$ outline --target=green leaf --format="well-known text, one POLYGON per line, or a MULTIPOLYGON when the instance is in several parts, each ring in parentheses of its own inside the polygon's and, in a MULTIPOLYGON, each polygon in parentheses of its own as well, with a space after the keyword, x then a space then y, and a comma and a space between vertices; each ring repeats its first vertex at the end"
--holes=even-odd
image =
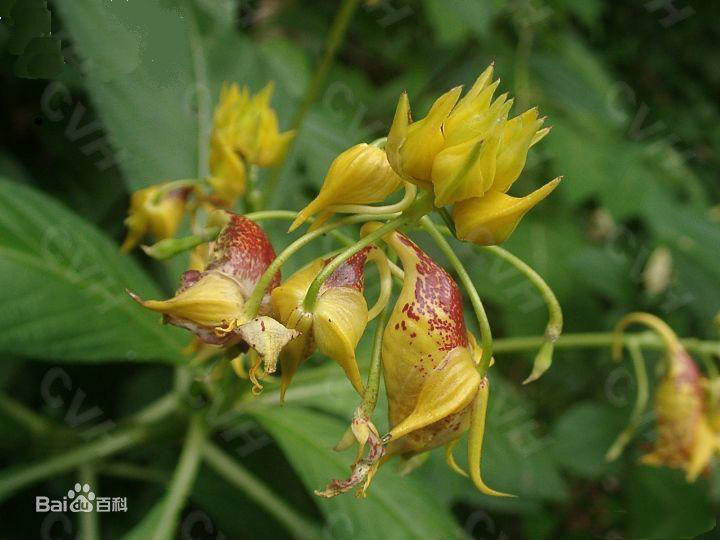
MULTIPOLYGON (((420 485, 413 477, 400 477, 387 464, 376 476, 365 500, 359 501, 349 493, 330 499, 314 499, 327 519, 328 536, 335 538, 353 538, 357 540, 374 540, 378 538, 390 538, 394 540, 415 539, 454 539, 464 537, 454 522, 450 513, 438 506, 431 492, 432 487, 420 485)), ((308 489, 320 489, 333 478, 345 478, 348 474, 348 467, 352 460, 351 451, 340 455, 331 449, 347 427, 345 423, 306 409, 287 406, 270 408, 254 413, 259 422, 271 433, 283 450, 287 458, 298 472, 308 489)))
POLYGON ((707 488, 706 481, 702 479, 693 484, 689 484, 685 481, 683 472, 678 470, 640 466, 635 471, 630 484, 627 507, 630 518, 630 526, 627 534, 628 538, 668 539, 692 538, 713 528, 715 521, 711 507, 706 496, 707 488))
POLYGON ((563 467, 579 476, 593 478, 605 474, 615 468, 615 464, 608 463, 605 459, 605 454, 624 427, 627 420, 621 410, 600 402, 586 401, 575 405, 566 411, 556 422, 553 432, 553 449, 556 459, 563 467))
POLYGON ((116 150, 116 158, 132 190, 168 179, 203 177, 207 172, 207 161, 213 108, 223 81, 245 83, 255 90, 275 79, 277 91, 272 103, 278 110, 282 125, 287 126, 291 107, 307 83, 308 71, 303 54, 282 40, 273 40, 256 48, 234 29, 229 1, 217 5, 207 2, 196 3, 189 0, 166 0, 162 2, 112 2, 100 6, 92 0, 79 0, 71 2, 55 2, 82 58, 87 88, 116 150))
POLYGON ((161 326, 156 315, 145 312, 126 295, 126 287, 145 297, 158 297, 161 293, 131 259, 120 254, 116 245, 87 223, 53 200, 21 184, 0 179, 0 274, 3 284, 0 300, 4 308, 0 314, 0 352, 47 359, 96 361, 111 359, 180 361, 181 332, 176 329, 161 326))

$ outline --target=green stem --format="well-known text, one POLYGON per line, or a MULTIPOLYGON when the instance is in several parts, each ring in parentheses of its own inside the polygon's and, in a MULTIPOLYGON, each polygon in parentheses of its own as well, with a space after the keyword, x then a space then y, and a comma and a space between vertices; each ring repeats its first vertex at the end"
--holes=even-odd
POLYGON ((8 417, 18 424, 24 427, 28 432, 34 436, 39 436, 47 433, 55 429, 52 423, 45 418, 39 415, 19 402, 0 392, 0 413, 8 417))
POLYGON ((320 271, 311 284, 306 294, 303 305, 303 308, 306 312, 313 313, 320 289, 327 278, 344 262, 352 256, 379 239, 386 234, 393 231, 410 222, 409 217, 401 216, 390 221, 371 233, 362 238, 354 244, 341 252, 320 271))
POLYGON ((630 353, 633 364, 637 387, 637 394, 636 399, 628 426, 623 430, 609 449, 606 454, 606 460, 611 461, 615 460, 622 452, 625 447, 630 441, 636 430, 640 426, 642 419, 642 415, 647 405, 649 395, 648 386, 648 379, 644 360, 641 349, 637 342, 632 338, 627 341, 626 345, 630 353))
MULTIPOLYGON (((289 155, 297 139, 297 135, 302 125, 309 108, 316 99, 318 94, 324 83, 335 59, 337 52, 343 41, 353 15, 359 3, 359 0, 343 0, 332 24, 326 42, 323 56, 314 73, 299 107, 294 116, 291 129, 296 130, 296 135, 289 144, 286 155, 289 155)), ((277 166, 273 170, 266 184, 264 191, 264 202, 270 201, 279 181, 282 166, 277 166)))
MULTIPOLYGON (((605 333, 588 333, 562 334, 554 345, 560 349, 585 348, 611 348, 618 338, 625 344, 634 339, 640 347, 653 350, 666 350, 666 344, 661 337, 652 332, 647 332, 628 334, 618 337, 610 332, 605 333)), ((494 340, 494 351, 497 353, 518 352, 536 349, 545 342, 545 336, 526 336, 522 337, 503 338, 494 340)), ((705 341, 694 338, 686 338, 678 340, 689 353, 699 353, 720 354, 720 341, 705 341)))
POLYGON ((253 318, 256 316, 265 293, 274 276, 293 254, 313 240, 333 230, 346 225, 365 222, 394 216, 355 215, 337 221, 333 223, 322 226, 302 236, 293 242, 279 254, 267 268, 261 277, 252 293, 245 303, 245 313, 248 318, 253 318))
POLYGON ((425 216, 420 221, 421 226, 427 231, 438 246, 451 263, 457 274, 470 299, 478 324, 481 336, 481 340, 482 354, 478 370, 481 376, 485 375, 489 367, 493 352, 493 342, 490 325, 482 302, 473 283, 467 271, 441 232, 430 219, 429 217, 425 216))
POLYGON ((500 258, 513 266, 531 282, 540 293, 547 307, 548 313, 548 321, 545 332, 546 339, 535 359, 533 369, 530 375, 523 383, 528 383, 538 379, 551 365, 554 346, 563 329, 563 316, 561 307, 552 289, 534 269, 512 253, 498 246, 483 246, 482 249, 500 258))
POLYGON ((167 484, 170 473, 169 471, 136 465, 132 463, 116 461, 99 465, 97 469, 98 474, 105 476, 115 477, 146 482, 151 482, 164 485, 167 484))
POLYGON ((141 246, 144 252, 149 256, 159 260, 166 260, 206 242, 214 240, 218 235, 220 231, 220 227, 209 227, 199 234, 178 238, 169 238, 159 241, 151 246, 141 246))
MULTIPOLYGON (((102 537, 100 536, 99 513, 94 510, 90 512, 81 512, 79 516, 79 527, 78 540, 98 540, 102 537)), ((97 477, 94 468, 87 464, 79 466, 79 478, 81 483, 90 485, 96 491, 98 490, 97 477)))
POLYGON ((200 462, 206 434, 206 430, 201 417, 197 414, 191 418, 182 453, 168 488, 168 493, 151 540, 170 540, 175 537, 179 516, 182 511, 195 479, 200 462))
POLYGON ((390 307, 389 302, 378 316, 371 357, 369 372, 364 396, 360 407, 364 418, 371 419, 376 406, 379 393, 380 378, 382 367, 381 353, 382 351, 382 340, 385 328, 389 317, 390 307))
POLYGON ((36 482, 82 465, 88 462, 108 456, 138 445, 149 437, 150 431, 147 426, 137 426, 118 431, 59 455, 51 457, 30 465, 19 465, 5 470, 0 476, 0 502, 15 492, 36 482))
POLYGON ((274 517, 298 540, 305 540, 318 539, 322 536, 317 526, 300 515, 296 511, 248 471, 234 460, 222 450, 212 443, 207 443, 204 449, 204 456, 206 463, 225 479, 240 490, 274 517))

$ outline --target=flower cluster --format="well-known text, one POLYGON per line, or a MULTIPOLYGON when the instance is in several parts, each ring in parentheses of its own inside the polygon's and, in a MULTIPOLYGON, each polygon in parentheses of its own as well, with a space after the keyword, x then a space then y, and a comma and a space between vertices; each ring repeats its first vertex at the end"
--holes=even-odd
POLYGON ((274 85, 268 84, 257 95, 251 95, 248 87, 233 85, 223 85, 215 112, 209 152, 209 174, 207 178, 175 180, 151 186, 136 192, 132 196, 128 216, 125 221, 128 231, 122 247, 123 251, 129 251, 150 234, 157 240, 169 239, 175 236, 182 222, 186 210, 190 211, 193 223, 197 210, 201 207, 210 212, 214 208, 233 208, 247 191, 248 169, 277 166, 283 160, 288 146, 294 135, 294 131, 279 132, 277 115, 270 105, 274 85))
MULTIPOLYGON (((183 274, 177 294, 166 300, 144 300, 132 295, 143 307, 163 314, 163 322, 189 330, 213 354, 223 350, 238 374, 252 380, 254 394, 279 370, 279 391, 283 400, 298 369, 316 351, 337 363, 362 400, 338 449, 358 443, 358 457, 347 480, 333 480, 319 495, 334 496, 358 485, 363 493, 381 464, 394 455, 406 460, 443 445, 450 468, 469 477, 481 492, 501 496, 482 481, 480 462, 490 384, 489 371, 492 342, 479 297, 457 257, 450 257, 472 302, 481 332, 481 346, 465 321, 462 290, 451 275, 405 233, 417 224, 427 228, 446 254, 452 249, 427 214, 438 210, 450 225, 446 233, 480 245, 499 244, 509 236, 524 214, 554 189, 557 179, 524 197, 514 198, 506 193, 523 170, 529 148, 549 133, 535 108, 509 119, 512 102, 505 94, 493 99, 497 85, 490 65, 462 99, 460 86, 439 97, 425 118, 412 122, 407 94, 402 94, 388 136, 370 144, 360 143, 342 152, 331 164, 318 196, 297 214, 279 212, 292 220, 290 232, 310 221, 310 229, 277 255, 258 221, 274 212, 240 215, 229 210, 246 191, 247 168, 277 165, 285 153, 294 133, 279 133, 276 113, 269 107, 271 84, 254 96, 235 85, 224 86, 215 113, 210 149, 210 175, 203 185, 176 183, 135 193, 128 223, 137 223, 130 244, 136 243, 149 229, 160 239, 175 233, 187 194, 199 192, 196 207, 207 214, 204 226, 191 237, 155 245, 148 254, 173 253, 194 247, 191 268, 183 274), (350 223, 362 224, 358 238, 344 237, 344 248, 317 258, 283 281, 280 270, 289 257, 316 237, 350 223), (379 322, 367 381, 363 381, 355 350, 370 321, 377 317, 379 322), (388 432, 381 436, 372 418, 383 373, 388 405, 388 432), (380 293, 371 308, 365 297, 366 263, 377 266, 380 293), (468 436, 467 474, 454 459, 452 449, 465 432, 468 436), (375 207, 402 189, 405 194, 395 202, 375 207), (403 285, 393 301, 393 277, 403 285), (334 214, 353 214, 345 219, 333 220, 334 214)), ((549 366, 548 352, 561 329, 557 323, 549 336, 536 377, 549 366)))

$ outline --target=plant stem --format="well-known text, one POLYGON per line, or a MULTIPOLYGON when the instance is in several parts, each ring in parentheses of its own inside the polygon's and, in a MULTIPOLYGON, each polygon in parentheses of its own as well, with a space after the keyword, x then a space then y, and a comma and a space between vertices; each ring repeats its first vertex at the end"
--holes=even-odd
POLYGON ((19 402, 0 392, 0 412, 25 428, 28 432, 34 436, 39 436, 53 430, 54 426, 50 421, 38 414, 19 402))
POLYGON ((611 461, 615 460, 621 454, 623 450, 630 441, 636 430, 640 426, 642 419, 642 415, 647 405, 649 393, 648 392, 648 381, 644 358, 641 349, 635 340, 631 339, 626 342, 633 364, 637 387, 637 394, 630 420, 627 426, 616 439, 606 453, 606 460, 611 461))
POLYGON ((88 462, 108 456, 140 444, 149 436, 150 432, 147 426, 136 426, 118 431, 59 455, 33 464, 16 466, 6 470, 0 475, 0 502, 16 491, 43 479, 80 466, 88 462))
POLYGON ((344 262, 349 258, 382 237, 386 234, 393 231, 406 224, 410 221, 407 217, 401 216, 390 221, 371 233, 361 239, 340 253, 320 271, 311 284, 304 299, 303 308, 307 313, 313 313, 317 299, 320 289, 327 278, 344 262))
MULTIPOLYGON (((286 155, 290 154, 309 108, 315 100, 326 79, 330 69, 335 59, 337 52, 343 41, 348 27, 360 0, 343 0, 330 29, 325 45, 324 54, 313 75, 301 103, 294 116, 291 129, 296 130, 296 135, 289 144, 286 155)), ((273 170, 265 186, 263 202, 270 201, 279 181, 282 166, 277 166, 273 170)))
POLYGON ((245 303, 245 313, 248 318, 253 318, 256 316, 265 293, 273 278, 283 265, 293 254, 313 240, 335 229, 349 224, 360 223, 373 220, 380 218, 394 217, 394 215, 387 216, 359 215, 355 215, 337 221, 333 223, 322 226, 300 237, 283 250, 273 261, 267 268, 261 277, 252 293, 245 303))
MULTIPOLYGON (((585 333, 563 334, 556 342, 556 348, 568 349, 575 348, 599 348, 612 347, 617 338, 623 341, 626 345, 629 340, 635 340, 639 347, 654 350, 664 350, 666 346, 665 342, 656 334, 652 332, 635 333, 625 334, 619 338, 611 332, 605 333, 585 333)), ((542 345, 545 340, 545 336, 526 336, 520 337, 494 339, 494 351, 498 353, 515 352, 533 350, 542 345)), ((678 340, 689 353, 701 353, 720 354, 720 341, 705 341, 694 338, 686 338, 678 340)))
POLYGON ((206 430, 200 415, 193 415, 190 420, 188 431, 180 458, 170 483, 164 505, 152 537, 153 540, 170 540, 175 537, 179 516, 184 506, 195 479, 199 465, 205 440, 206 430))
POLYGON ((144 252, 151 257, 160 260, 166 260, 206 242, 213 240, 217 237, 220 231, 220 227, 209 227, 201 233, 180 238, 168 238, 155 243, 151 246, 141 246, 144 252))
MULTIPOLYGON (((100 540, 99 516, 97 510, 89 512, 81 512, 79 516, 79 527, 78 540, 100 540)), ((91 465, 85 464, 79 467, 79 478, 81 483, 90 485, 94 490, 98 490, 97 477, 94 469, 91 465)))
POLYGON ((490 325, 482 302, 472 281, 464 266, 440 231, 434 224, 429 217, 425 216, 420 221, 421 226, 426 230, 450 262, 455 270, 469 297, 478 323, 481 336, 482 354, 478 370, 482 378, 485 375, 490 364, 493 352, 493 342, 490 325))
POLYGON ((376 406, 379 393, 380 377, 382 366, 382 340, 385 328, 389 317, 390 307, 388 303, 381 312, 378 318, 374 339, 370 365, 366 387, 362 402, 360 407, 363 414, 369 421, 371 419, 376 406))
POLYGON ((132 463, 116 461, 102 464, 97 467, 98 474, 105 476, 109 476, 146 482, 151 482, 166 485, 171 474, 169 471, 136 465, 132 463))
POLYGON ((204 450, 204 457, 208 465, 229 482, 242 491, 274 517, 298 540, 305 540, 318 539, 322 536, 317 526, 300 515, 296 511, 248 471, 213 443, 206 443, 204 450))

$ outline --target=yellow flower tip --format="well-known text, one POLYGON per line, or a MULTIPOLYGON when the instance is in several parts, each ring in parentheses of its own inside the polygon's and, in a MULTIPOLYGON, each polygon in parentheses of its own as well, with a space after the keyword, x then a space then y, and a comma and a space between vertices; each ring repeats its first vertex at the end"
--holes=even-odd
POLYGON ((459 239, 481 245, 497 245, 505 241, 512 233, 524 215, 553 191, 561 180, 560 176, 525 197, 519 198, 513 197, 497 191, 490 191, 482 197, 469 199, 456 203, 453 209, 453 215, 459 239))
POLYGON ((163 314, 174 319, 193 323, 201 326, 210 328, 223 327, 232 321, 242 320, 244 315, 242 310, 244 303, 240 286, 233 278, 218 272, 207 272, 200 280, 176 294, 173 298, 166 300, 142 300, 136 295, 130 293, 132 298, 146 308, 163 314))

